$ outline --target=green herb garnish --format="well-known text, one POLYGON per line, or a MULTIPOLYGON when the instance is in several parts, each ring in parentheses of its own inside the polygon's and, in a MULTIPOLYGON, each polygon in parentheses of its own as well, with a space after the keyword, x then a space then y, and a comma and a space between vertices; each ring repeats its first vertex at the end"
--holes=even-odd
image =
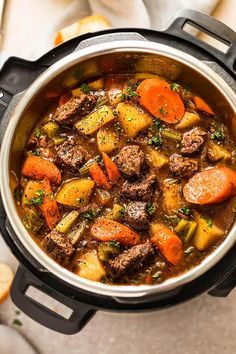
POLYGON ((42 136, 42 132, 40 128, 36 128, 34 132, 34 136, 38 139, 42 136))
POLYGON ((218 127, 220 128, 218 128, 214 131, 215 132, 211 134, 211 138, 212 140, 221 141, 225 139, 225 135, 222 128, 218 127))
POLYGON ((89 221, 93 220, 100 212, 99 208, 98 210, 94 210, 92 209, 82 214, 82 216, 83 218, 89 221))
POLYGON ((155 207, 152 203, 148 202, 147 205, 147 211, 149 215, 152 215, 155 211, 155 207))
POLYGON ((213 224, 213 221, 211 219, 204 216, 201 216, 201 218, 205 220, 207 224, 208 227, 211 228, 212 228, 213 224))
POLYGON ((166 115, 168 112, 164 109, 163 105, 159 110, 162 115, 166 115))
POLYGON ((125 214, 125 209, 123 206, 119 211, 120 216, 123 217, 125 214))
POLYGON ((13 325, 22 326, 22 322, 18 319, 14 319, 12 323, 13 325))
POLYGON ((170 89, 173 91, 179 91, 180 87, 180 85, 176 83, 172 83, 170 86, 170 89))
POLYGON ((42 205, 44 196, 44 192, 43 190, 40 190, 36 191, 35 195, 37 196, 35 197, 30 198, 30 200, 26 203, 29 205, 38 206, 42 205))
POLYGON ((107 242, 109 243, 107 243, 109 247, 114 247, 118 249, 120 249, 121 246, 119 242, 114 240, 110 241, 107 242))
POLYGON ((40 150, 38 149, 36 149, 32 151, 31 154, 35 156, 40 156, 40 150))
POLYGON ((164 126, 163 125, 161 121, 157 118, 153 120, 155 128, 157 128, 157 130, 162 130, 164 126))
POLYGON ((73 74, 74 78, 78 80, 80 80, 81 76, 82 75, 81 70, 76 70, 73 74))
POLYGON ((148 140, 148 145, 159 146, 161 146, 163 143, 163 141, 161 137, 159 136, 154 136, 148 140))
POLYGON ((82 92, 86 94, 90 92, 90 88, 89 85, 85 84, 83 84, 79 87, 82 92))
POLYGON ((188 206, 184 206, 177 211, 180 212, 182 214, 187 215, 185 216, 190 216, 191 214, 191 210, 188 206))

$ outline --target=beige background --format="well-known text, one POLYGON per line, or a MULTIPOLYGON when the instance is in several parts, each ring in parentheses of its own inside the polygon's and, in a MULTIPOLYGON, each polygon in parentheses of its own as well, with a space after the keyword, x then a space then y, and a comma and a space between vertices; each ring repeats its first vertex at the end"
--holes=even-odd
MULTIPOLYGON (((236 289, 225 299, 218 299, 205 295, 172 309, 154 313, 136 315, 132 314, 120 314, 99 312, 80 334, 72 336, 65 336, 49 330, 36 323, 23 314, 18 316, 14 313, 16 309, 9 299, 0 306, 0 322, 11 325, 14 318, 18 317, 23 324, 19 329, 31 342, 41 354, 53 354, 57 353, 68 354, 101 354, 122 353, 136 354, 140 353, 177 354, 236 354, 236 289)), ((69 4, 70 0, 8 0, 8 5, 6 10, 1 55, 6 51, 12 55, 23 56, 34 56, 47 33, 50 21, 63 13, 65 4, 69 4)), ((220 19, 236 30, 235 14, 236 10, 236 0, 221 1, 214 14, 220 19)), ((15 270, 17 262, 6 247, 2 240, 0 240, 0 260, 10 264, 15 270)), ((53 304, 48 304, 57 310, 53 304)))

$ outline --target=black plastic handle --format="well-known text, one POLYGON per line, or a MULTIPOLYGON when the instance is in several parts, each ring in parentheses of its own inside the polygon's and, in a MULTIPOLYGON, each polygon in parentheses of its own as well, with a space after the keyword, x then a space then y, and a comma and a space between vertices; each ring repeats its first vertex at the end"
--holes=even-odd
POLYGON ((23 266, 19 266, 13 281, 10 292, 11 298, 15 305, 32 319, 46 327, 58 332, 65 334, 74 334, 80 331, 93 316, 96 312, 96 309, 84 303, 75 300, 52 289, 33 275, 27 270, 23 266), (36 288, 68 307, 72 310, 71 316, 67 319, 53 311, 27 295, 26 292, 29 286, 36 288))
POLYGON ((236 270, 235 270, 229 275, 215 287, 207 293, 210 295, 216 297, 226 297, 236 286, 236 270))
POLYGON ((235 75, 236 69, 236 32, 221 22, 214 18, 210 16, 200 12, 192 10, 181 10, 178 11, 174 20, 171 24, 164 32, 167 33, 195 44, 213 55, 228 67, 229 70, 235 75), (184 24, 189 24, 201 31, 223 43, 229 46, 229 47, 226 53, 221 51, 209 44, 192 35, 184 30, 184 24))

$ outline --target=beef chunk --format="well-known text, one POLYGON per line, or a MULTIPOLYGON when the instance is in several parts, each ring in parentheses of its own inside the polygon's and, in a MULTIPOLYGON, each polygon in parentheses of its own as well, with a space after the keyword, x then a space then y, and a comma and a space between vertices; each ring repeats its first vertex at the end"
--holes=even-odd
POLYGON ((88 114, 92 111, 96 103, 97 99, 97 97, 93 95, 81 95, 81 96, 73 98, 72 98, 64 104, 58 107, 53 117, 54 120, 61 124, 66 124, 73 125, 78 119, 83 117, 88 114))
POLYGON ((149 228, 149 215, 147 211, 147 203, 145 202, 130 202, 127 207, 126 209, 126 213, 125 218, 128 224, 135 229, 140 230, 144 230, 149 228))
POLYGON ((170 158, 170 171, 177 177, 189 177, 195 173, 198 169, 198 163, 197 161, 193 159, 185 158, 178 154, 172 154, 170 158))
POLYGON ((57 164, 67 169, 72 172, 77 172, 82 165, 83 165, 85 161, 88 157, 88 154, 86 150, 77 144, 75 144, 71 141, 66 141, 58 148, 57 152, 57 156, 56 160, 57 164))
POLYGON ((72 254, 73 254, 74 250, 73 246, 65 234, 62 233, 55 230, 53 230, 48 234, 46 235, 42 242, 42 245, 46 252, 55 260, 59 263, 67 263, 72 254))
POLYGON ((114 259, 109 261, 109 264, 113 271, 114 275, 114 277, 118 278, 121 275, 127 272, 129 272, 143 267, 143 265, 149 261, 154 255, 154 249, 150 242, 146 242, 146 243, 134 246, 127 250, 122 253, 114 259))
POLYGON ((132 200, 149 201, 152 197, 154 190, 154 189, 156 182, 156 177, 155 175, 151 175, 147 177, 146 176, 143 180, 135 182, 127 181, 126 181, 121 188, 121 196, 123 196, 132 200))
POLYGON ((181 141, 182 145, 181 152, 184 154, 191 154, 196 152, 199 151, 203 144, 205 140, 205 138, 207 134, 202 128, 198 127, 195 128, 183 134, 182 143, 181 141))
POLYGON ((116 157, 115 161, 120 171, 128 178, 138 176, 140 173, 144 164, 145 160, 145 156, 144 154, 138 145, 131 145, 123 148, 116 157))

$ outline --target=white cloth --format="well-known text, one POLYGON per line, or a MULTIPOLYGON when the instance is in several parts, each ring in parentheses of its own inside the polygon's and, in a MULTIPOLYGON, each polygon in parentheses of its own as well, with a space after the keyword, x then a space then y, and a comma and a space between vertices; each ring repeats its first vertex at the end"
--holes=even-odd
MULTIPOLYGON (((29 47, 28 55, 26 52, 26 58, 36 58, 52 47, 53 39, 57 31, 66 26, 71 24, 76 21, 92 14, 102 14, 107 18, 113 27, 136 27, 158 29, 165 28, 179 9, 190 8, 210 14, 220 0, 142 0, 73 0, 66 10, 62 18, 57 19, 53 22, 41 44, 37 46, 39 49, 33 53, 29 47)), ((6 326, 0 325, 0 354, 37 354, 31 346, 15 329, 6 326)), ((1 57, 4 58, 1 52, 1 57)))
POLYGON ((16 329, 2 325, 0 325, 0 354, 37 354, 33 347, 27 342, 27 341, 16 329))

